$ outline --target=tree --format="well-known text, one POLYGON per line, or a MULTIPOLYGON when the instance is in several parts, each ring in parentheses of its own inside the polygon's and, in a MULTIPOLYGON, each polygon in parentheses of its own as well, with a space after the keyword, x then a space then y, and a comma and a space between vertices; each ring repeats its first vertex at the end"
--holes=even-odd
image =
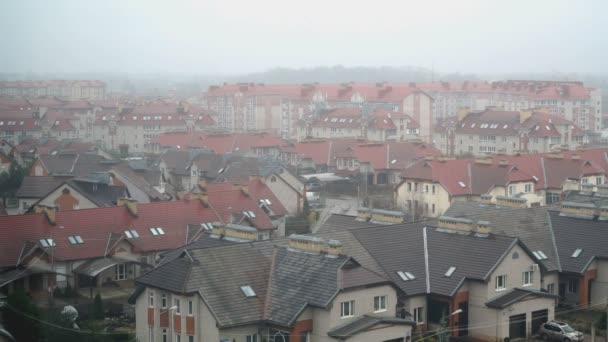
POLYGON ((25 169, 21 167, 18 163, 13 161, 10 167, 8 172, 0 173, 0 196, 2 196, 3 204, 6 207, 6 199, 9 197, 13 197, 14 195, 21 185, 22 182, 25 175, 25 169))
POLYGON ((93 317, 96 319, 103 319, 104 317, 104 312, 103 305, 100 294, 98 292, 94 298, 93 309, 93 317))
POLYGON ((27 294, 22 290, 17 290, 8 296, 6 300, 6 306, 2 308, 5 328, 14 336, 17 341, 38 341, 40 337, 40 326, 38 321, 40 316, 38 309, 27 294))

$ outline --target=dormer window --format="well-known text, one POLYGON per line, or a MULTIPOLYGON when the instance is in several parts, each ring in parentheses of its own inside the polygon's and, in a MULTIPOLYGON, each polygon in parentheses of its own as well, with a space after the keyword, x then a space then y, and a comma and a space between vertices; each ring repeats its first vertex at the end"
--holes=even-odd
POLYGON ((139 238, 139 235, 137 231, 135 230, 125 230, 124 233, 126 237, 130 239, 135 238, 139 238))
POLYGON ((163 229, 159 227, 152 227, 154 228, 150 228, 151 233, 155 236, 161 235, 165 235, 165 233, 163 229))

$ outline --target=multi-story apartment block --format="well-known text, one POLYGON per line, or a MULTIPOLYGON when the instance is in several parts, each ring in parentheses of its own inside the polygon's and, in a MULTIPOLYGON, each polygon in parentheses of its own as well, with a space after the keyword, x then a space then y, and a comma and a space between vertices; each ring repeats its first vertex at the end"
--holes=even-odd
POLYGON ((482 110, 489 106, 496 106, 508 111, 519 111, 542 107, 546 107, 551 114, 559 115, 573 122, 583 130, 598 132, 603 128, 602 124, 601 99, 601 90, 584 86, 582 82, 515 80, 489 82, 445 82, 421 83, 416 86, 426 92, 434 98, 433 109, 433 114, 436 119, 442 119, 456 115, 461 109, 466 108, 473 110, 482 110))
POLYGON ((106 96, 106 83, 96 80, 40 80, 38 81, 0 81, 0 96, 21 97, 59 97, 68 100, 79 100, 83 99, 96 100, 103 100, 106 96))
POLYGON ((403 171, 402 180, 395 188, 396 204, 414 217, 439 217, 456 201, 466 201, 483 199, 489 203, 500 203, 507 205, 514 203, 522 207, 541 206, 560 201, 564 192, 572 190, 593 190, 606 182, 607 168, 606 149, 592 149, 583 151, 545 154, 532 154, 517 156, 497 156, 475 159, 464 159, 448 160, 444 158, 421 160, 403 171))
POLYGON ((552 151, 556 149, 575 149, 585 142, 585 134, 571 122, 560 116, 538 111, 506 111, 490 108, 477 112, 461 111, 458 117, 447 118, 435 126, 434 143, 446 156, 467 155, 480 156, 488 154, 543 153, 552 151))
POLYGON ((345 253, 340 241, 308 236, 293 235, 283 243, 261 242, 213 247, 191 245, 168 254, 159 267, 137 279, 139 288, 130 299, 135 305, 137 338, 146 341, 236 341, 240 342, 261 341, 326 341, 330 340, 367 341, 410 341, 415 323, 411 318, 398 318, 398 289, 385 277, 367 269, 345 253))
POLYGON ((212 86, 205 95, 208 108, 217 112, 217 119, 219 126, 233 131, 257 130, 270 131, 284 138, 296 137, 295 125, 300 119, 309 122, 316 120, 319 114, 327 109, 349 107, 362 108, 362 119, 367 119, 368 114, 379 108, 408 115, 419 124, 419 135, 426 140, 430 140, 432 128, 434 122, 431 111, 432 98, 412 84, 372 83, 363 83, 283 85, 268 85, 248 83, 226 84, 222 86, 212 86))

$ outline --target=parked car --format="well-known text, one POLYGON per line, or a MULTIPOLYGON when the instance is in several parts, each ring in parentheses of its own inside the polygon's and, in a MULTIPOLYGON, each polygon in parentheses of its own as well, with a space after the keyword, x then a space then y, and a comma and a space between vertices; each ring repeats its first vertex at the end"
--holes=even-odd
POLYGON ((574 329, 566 323, 554 321, 550 321, 541 325, 539 332, 540 335, 543 340, 547 341, 551 340, 565 342, 580 342, 584 340, 584 335, 574 329))

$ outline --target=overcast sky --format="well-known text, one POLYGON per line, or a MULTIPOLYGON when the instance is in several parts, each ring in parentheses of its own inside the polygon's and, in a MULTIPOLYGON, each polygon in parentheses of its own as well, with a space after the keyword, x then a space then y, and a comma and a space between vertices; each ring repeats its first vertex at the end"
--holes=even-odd
POLYGON ((276 67, 306 67, 341 64, 347 66, 420 66, 446 72, 608 72, 608 0, 550 0, 435 0, 358 1, 354 0, 186 0, 182 1, 124 0, 8 0, 0 2, 0 72, 156 72, 239 73, 260 71, 276 67))

